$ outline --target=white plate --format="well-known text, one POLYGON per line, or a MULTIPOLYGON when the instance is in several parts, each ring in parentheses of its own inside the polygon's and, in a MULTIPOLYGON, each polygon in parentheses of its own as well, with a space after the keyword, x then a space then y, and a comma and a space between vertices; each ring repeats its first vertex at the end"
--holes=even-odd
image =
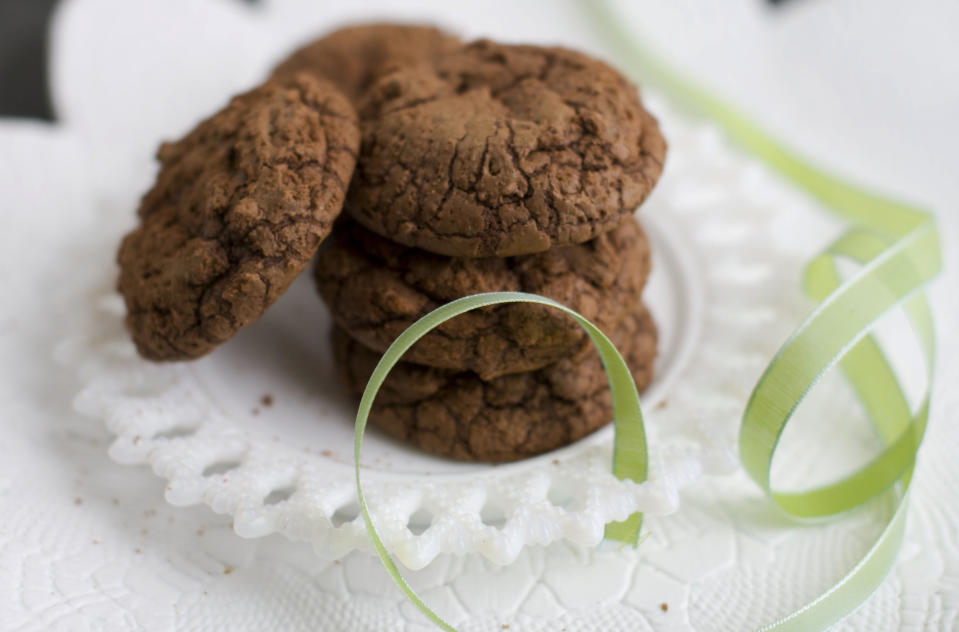
MULTIPOLYGON (((722 160, 714 131, 679 126, 668 133, 685 150, 669 162, 662 182, 640 213, 651 240, 654 267, 646 299, 662 332, 657 377, 643 398, 652 452, 648 482, 618 481, 610 472, 612 429, 608 427, 572 445, 532 459, 505 465, 460 463, 430 455, 369 429, 364 450, 364 485, 385 543, 407 567, 420 568, 440 553, 477 552, 498 563, 512 562, 525 546, 567 540, 584 546, 599 543, 606 523, 640 511, 659 515, 676 509, 679 489, 706 471, 728 471, 734 463, 736 422, 750 385, 788 329, 790 302, 776 299, 796 265, 775 243, 762 180, 741 162, 722 160)), ((249 538, 275 532, 310 542, 321 555, 335 556, 370 547, 357 508, 351 463, 354 405, 339 386, 328 346, 329 316, 304 274, 266 316, 211 355, 194 363, 155 365, 138 358, 122 326, 122 303, 112 290, 113 268, 103 261, 100 287, 87 295, 100 297, 78 307, 95 330, 77 352, 86 386, 76 402, 80 411, 103 419, 116 437, 109 454, 123 463, 146 463, 167 480, 166 499, 177 505, 204 503, 217 512, 232 514, 236 532, 249 538)))
MULTIPOLYGON (((353 488, 352 449, 355 404, 338 382, 329 344, 330 315, 313 288, 308 274, 303 274, 267 315, 209 356, 193 363, 154 365, 137 358, 122 326, 122 309, 118 297, 107 295, 90 307, 108 312, 89 315, 102 325, 84 373, 88 384, 76 402, 81 411, 104 419, 117 437, 109 452, 118 462, 148 463, 168 481, 166 499, 175 504, 206 503, 216 511, 233 514, 235 529, 243 536, 260 536, 277 530, 295 539, 307 539, 329 556, 368 546, 353 488)), ((674 508, 674 489, 655 479, 642 484, 616 480, 609 471, 611 426, 572 445, 521 462, 498 465, 458 462, 431 455, 370 429, 365 444, 364 483, 385 539, 407 565, 420 568, 440 552, 480 551, 498 563, 510 562, 529 543, 545 544, 560 538, 593 545, 601 538, 603 524, 637 510, 663 513, 674 508)), ((702 295, 691 253, 667 211, 651 207, 652 221, 645 221, 654 255, 647 300, 662 333, 656 379, 646 393, 647 408, 659 406, 696 345, 702 295)))

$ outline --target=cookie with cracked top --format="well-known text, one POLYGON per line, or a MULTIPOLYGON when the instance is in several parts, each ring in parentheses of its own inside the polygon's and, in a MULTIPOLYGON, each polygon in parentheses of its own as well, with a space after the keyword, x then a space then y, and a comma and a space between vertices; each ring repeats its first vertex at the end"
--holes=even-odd
MULTIPOLYGON (((419 318, 448 301, 477 293, 495 291, 523 291, 547 296, 575 310, 605 330, 611 330, 634 309, 650 271, 650 253, 647 238, 633 216, 627 216, 614 229, 586 243, 558 247, 543 253, 503 258, 468 258, 448 257, 394 243, 343 217, 322 249, 314 269, 315 282, 336 323, 357 340, 373 350, 384 352, 395 338, 419 318)), ((501 375, 537 369, 568 356, 587 353, 592 343, 573 318, 552 307, 518 303, 473 310, 445 323, 415 344, 405 356, 411 362, 444 368, 474 371, 487 380, 501 375)))
POLYGON ((458 48, 462 43, 459 39, 435 27, 415 24, 368 23, 349 26, 335 31, 296 50, 275 68, 274 77, 300 72, 307 72, 331 80, 348 98, 356 100, 380 76, 395 68, 427 61, 458 48))
POLYGON ((541 252, 556 246, 587 241, 614 227, 647 197, 661 173, 666 147, 655 120, 643 107, 635 87, 607 64, 568 49, 507 45, 480 40, 429 62, 398 69, 374 81, 359 103, 363 138, 354 181, 348 195, 346 210, 369 229, 400 243, 451 256, 509 256, 541 252))
POLYGON ((269 82, 233 99, 226 107, 199 124, 180 141, 162 144, 158 152, 160 167, 155 183, 140 201, 138 226, 122 240, 117 257, 121 269, 117 286, 127 305, 126 324, 141 355, 152 360, 179 360, 200 357, 256 319, 279 297, 300 271, 306 267, 340 211, 355 162, 360 137, 355 110, 349 101, 329 82, 302 74, 269 82))
MULTIPOLYGON (((400 362, 392 370, 375 399, 369 418, 370 422, 393 436, 406 440, 429 452, 457 459, 496 462, 518 460, 567 445, 612 421, 612 406, 607 379, 597 352, 593 349, 582 360, 565 359, 533 372, 518 373, 484 381, 472 372, 457 372, 400 362)), ((607 333, 626 361, 640 391, 652 381, 657 338, 655 325, 645 308, 637 305, 638 311, 607 333)), ((335 328, 332 333, 333 348, 345 386, 356 398, 360 397, 380 356, 352 339, 341 329, 335 328)))

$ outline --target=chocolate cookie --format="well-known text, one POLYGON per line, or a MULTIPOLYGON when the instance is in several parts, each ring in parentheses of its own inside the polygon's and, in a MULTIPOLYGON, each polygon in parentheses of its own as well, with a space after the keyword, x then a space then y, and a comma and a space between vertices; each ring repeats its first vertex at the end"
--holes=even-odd
POLYGON ((560 245, 587 241, 616 225, 645 199, 661 173, 666 147, 654 118, 643 108, 635 87, 606 64, 567 49, 503 45, 480 40, 430 62, 395 70, 374 82, 359 105, 364 138, 346 210, 371 230, 404 244, 452 256, 508 256, 535 253, 560 245))
MULTIPOLYGON (((515 374, 484 381, 471 372, 455 372, 402 362, 395 366, 379 391, 369 417, 371 422, 391 435, 404 439, 427 451, 457 459, 499 462, 517 460, 566 445, 594 431, 612 420, 612 406, 607 379, 597 352, 593 350, 581 360, 564 359, 537 371, 515 374)), ((651 381, 657 341, 656 328, 647 311, 641 307, 639 312, 624 320, 617 329, 608 333, 630 367, 638 388, 643 390, 651 381)), ((332 334, 334 353, 348 390, 359 399, 380 356, 348 337, 343 330, 336 328, 332 334)))
MULTIPOLYGON (((448 257, 396 244, 343 219, 321 251, 314 270, 316 284, 336 323, 367 347, 382 352, 414 321, 445 302, 476 293, 494 291, 524 291, 548 296, 584 315, 604 330, 612 330, 629 313, 633 313, 650 270, 650 253, 645 234, 631 215, 612 230, 588 242, 555 248, 543 253, 505 258, 462 258, 448 257)), ((501 375, 537 369, 568 356, 586 352, 591 344, 582 329, 568 315, 547 306, 518 303, 471 311, 441 325, 414 346, 405 358, 414 363, 459 370, 472 370, 487 380, 501 375)))
POLYGON ((120 272, 118 288, 125 298, 128 313, 126 321, 140 355, 153 360, 176 360, 200 357, 260 316, 306 266, 339 213, 355 162, 360 133, 351 103, 329 83, 303 74, 265 84, 238 97, 179 141, 162 145, 158 152, 160 168, 155 185, 140 202, 138 227, 124 238, 118 253, 120 272))
POLYGON ((374 23, 342 28, 299 49, 278 65, 274 71, 274 77, 299 72, 308 72, 330 80, 351 99, 357 99, 376 78, 395 68, 430 60, 440 55, 458 48, 461 44, 460 40, 436 28, 427 26, 374 23))

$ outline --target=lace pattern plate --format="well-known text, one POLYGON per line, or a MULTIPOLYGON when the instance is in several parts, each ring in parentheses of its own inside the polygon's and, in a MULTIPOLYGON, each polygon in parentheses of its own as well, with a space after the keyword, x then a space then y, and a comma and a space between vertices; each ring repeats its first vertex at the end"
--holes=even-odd
MULTIPOLYGON (((610 474, 611 427, 570 446, 523 462, 495 466, 455 463, 427 455, 371 431, 365 451, 366 488, 385 543, 407 567, 421 568, 441 553, 479 553, 499 564, 512 562, 524 546, 566 540, 585 547, 599 543, 605 522, 622 519, 635 511, 661 515, 676 509, 679 490, 704 472, 728 471, 734 462, 734 422, 751 383, 781 332, 769 323, 790 321, 789 302, 770 302, 794 270, 794 260, 775 251, 774 217, 762 203, 762 177, 744 161, 720 160, 715 132, 676 123, 663 120, 674 146, 661 186, 639 214, 651 237, 655 269, 645 296, 662 331, 658 376, 644 397, 652 459, 650 480, 641 484, 618 480, 610 474), (757 191, 752 205, 729 193, 757 191), (770 337, 756 337, 757 327, 770 337)), ((249 538, 279 532, 295 540, 310 541, 319 554, 333 557, 369 546, 357 508, 351 467, 353 403, 343 396, 326 343, 330 317, 304 275, 262 320, 208 357, 193 363, 154 365, 138 358, 122 326, 122 303, 112 290, 113 266, 101 260, 102 275, 86 304, 77 308, 98 333, 72 342, 85 385, 75 402, 79 412, 102 419, 116 436, 109 454, 120 463, 145 463, 167 481, 165 498, 174 505, 207 504, 216 512, 232 514, 235 532, 249 538)))

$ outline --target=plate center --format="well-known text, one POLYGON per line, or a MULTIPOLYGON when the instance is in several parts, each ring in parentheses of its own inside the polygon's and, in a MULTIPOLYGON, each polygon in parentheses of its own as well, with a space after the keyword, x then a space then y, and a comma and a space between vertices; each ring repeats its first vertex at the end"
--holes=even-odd
MULTIPOLYGON (((289 290, 260 321, 247 328, 212 355, 193 364, 197 380, 221 411, 240 428, 315 456, 333 465, 352 469, 353 433, 356 405, 339 380, 329 340, 332 318, 315 291, 309 271, 302 273, 289 290)), ((653 268, 643 296, 659 329, 659 348, 655 379, 642 396, 645 411, 659 403, 685 364, 699 336, 702 296, 699 271, 681 232, 665 211, 653 202, 642 213, 642 223, 650 241, 653 268)), ((516 467, 562 457, 584 446, 612 438, 611 425, 569 446, 519 463, 498 465, 458 462, 431 455, 390 437, 370 425, 364 438, 363 465, 375 476, 377 472, 394 476, 473 475, 494 470, 504 473, 516 467)))

